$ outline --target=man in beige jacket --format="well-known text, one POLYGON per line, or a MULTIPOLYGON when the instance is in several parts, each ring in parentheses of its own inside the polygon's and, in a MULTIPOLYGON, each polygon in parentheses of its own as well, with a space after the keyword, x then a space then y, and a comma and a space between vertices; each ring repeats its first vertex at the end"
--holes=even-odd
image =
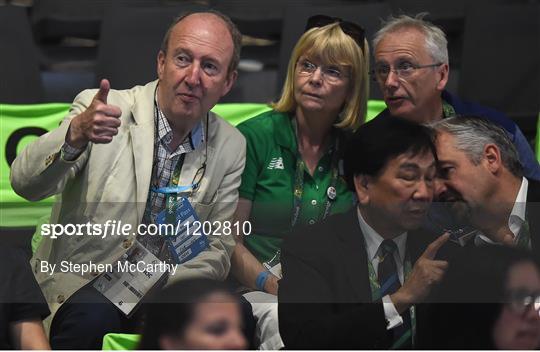
MULTIPOLYGON (((102 79, 99 90, 87 90, 78 95, 60 127, 44 135, 25 149, 13 163, 11 171, 12 188, 20 195, 29 200, 38 200, 57 194, 62 194, 51 214, 51 224, 103 224, 107 223, 130 224, 134 230, 142 223, 153 224, 158 213, 167 207, 169 196, 154 192, 158 187, 193 185, 188 198, 201 221, 222 222, 231 219, 238 197, 237 189, 245 160, 245 140, 237 130, 209 110, 231 89, 236 79, 240 50, 240 34, 228 17, 212 12, 202 12, 180 17, 173 23, 165 36, 157 60, 158 80, 127 90, 111 90, 109 81, 102 79)), ((34 272, 54 315, 49 329, 52 348, 85 349, 101 348, 102 335, 109 332, 128 331, 133 325, 133 318, 128 318, 93 287, 91 281, 101 274, 97 271, 82 273, 71 270, 63 272, 59 269, 63 261, 72 264, 114 264, 136 241, 136 233, 126 236, 60 236, 55 239, 45 235, 31 262, 34 272)), ((231 236, 209 236, 208 248, 178 267, 177 272, 169 274, 169 281, 201 277, 222 280, 226 278, 235 241, 231 236)))

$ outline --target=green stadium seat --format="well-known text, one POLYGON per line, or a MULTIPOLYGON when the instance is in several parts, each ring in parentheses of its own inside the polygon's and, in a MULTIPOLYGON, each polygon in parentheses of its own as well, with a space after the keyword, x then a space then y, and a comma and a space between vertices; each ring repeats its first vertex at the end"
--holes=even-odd
MULTIPOLYGON (((0 146, 0 155, 5 157, 0 162, 0 228, 24 228, 33 227, 46 221, 54 201, 53 197, 37 202, 28 202, 16 194, 11 188, 9 180, 10 164, 17 154, 30 142, 40 135, 57 127, 63 117, 67 114, 70 104, 64 103, 49 103, 47 104, 15 105, 7 104, 0 104, 0 116, 2 123, 0 130, 0 140, 7 141, 0 146)), ((236 125, 252 117, 269 110, 269 106, 264 104, 242 103, 219 104, 214 107, 213 111, 222 116, 232 124, 236 125)), ((366 121, 370 120, 386 107, 383 101, 373 100, 368 102, 368 111, 366 121)), ((33 247, 37 246, 38 239, 34 238, 33 247)))
POLYGON ((535 143, 535 148, 537 160, 540 162, 540 114, 539 112, 537 123, 537 127, 535 143))
POLYGON ((105 335, 103 339, 102 350, 135 350, 140 340, 140 335, 136 334, 109 333, 105 335))

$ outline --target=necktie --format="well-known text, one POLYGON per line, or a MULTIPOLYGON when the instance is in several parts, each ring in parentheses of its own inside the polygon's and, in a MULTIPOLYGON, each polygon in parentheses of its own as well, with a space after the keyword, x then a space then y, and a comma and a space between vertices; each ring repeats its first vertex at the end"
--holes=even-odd
POLYGON ((523 249, 528 250, 532 249, 531 248, 530 231, 528 221, 524 221, 518 234, 516 237, 516 246, 523 249))
MULTIPOLYGON (((397 266, 394 258, 394 254, 397 250, 397 246, 393 240, 385 239, 381 244, 379 248, 378 280, 380 285, 381 297, 392 294, 398 290, 401 286, 397 269, 397 266)), ((401 315, 403 319, 403 324, 392 329, 393 339, 392 349, 408 349, 412 348, 412 336, 410 312, 409 309, 401 315)))

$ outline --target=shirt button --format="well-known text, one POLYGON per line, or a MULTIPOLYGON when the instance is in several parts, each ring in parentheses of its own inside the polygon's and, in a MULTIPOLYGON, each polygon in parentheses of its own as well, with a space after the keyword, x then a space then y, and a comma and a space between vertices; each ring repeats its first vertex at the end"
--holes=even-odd
POLYGON ((45 166, 49 166, 54 160, 55 156, 56 155, 52 154, 47 157, 45 162, 45 166))
POLYGON ((62 303, 65 301, 65 297, 62 295, 58 295, 57 298, 57 303, 61 304, 62 303))
POLYGON ((319 172, 323 172, 324 171, 324 167, 323 166, 319 166, 318 169, 319 172))
POLYGON ((123 242, 122 247, 123 245, 123 248, 127 249, 131 247, 132 243, 133 242, 129 239, 125 239, 123 242))
POLYGON ((314 198, 311 202, 311 205, 316 206, 317 204, 317 202, 314 198))
POLYGON ((310 219, 308 222, 309 225, 313 225, 315 222, 315 220, 314 219, 310 219))

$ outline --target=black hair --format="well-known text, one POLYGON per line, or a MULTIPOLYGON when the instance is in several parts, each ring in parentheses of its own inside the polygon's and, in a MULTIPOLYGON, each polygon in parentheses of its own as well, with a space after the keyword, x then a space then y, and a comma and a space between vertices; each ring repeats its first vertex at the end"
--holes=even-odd
POLYGON ((409 153, 413 156, 425 153, 432 153, 437 161, 436 149, 434 144, 435 134, 431 128, 403 119, 391 116, 383 116, 375 119, 363 125, 354 132, 347 144, 344 156, 344 168, 345 178, 351 191, 355 192, 354 181, 354 176, 361 174, 377 177, 381 173, 391 159, 402 154, 409 153))
POLYGON ((432 293, 428 299, 430 303, 426 318, 429 323, 430 334, 426 334, 425 346, 420 347, 430 349, 496 349, 492 337, 494 325, 499 317, 507 296, 506 286, 509 269, 515 264, 523 262, 533 263, 539 269, 538 260, 534 258, 530 252, 506 246, 487 245, 483 247, 462 248, 460 255, 450 262, 449 268, 440 284, 432 293))
POLYGON ((144 303, 145 318, 142 336, 138 349, 145 350, 158 350, 162 348, 159 345, 159 338, 164 335, 181 336, 192 321, 195 307, 197 303, 203 301, 210 295, 216 293, 223 293, 231 295, 231 300, 237 300, 223 283, 206 279, 193 279, 174 283, 153 295, 144 303))

